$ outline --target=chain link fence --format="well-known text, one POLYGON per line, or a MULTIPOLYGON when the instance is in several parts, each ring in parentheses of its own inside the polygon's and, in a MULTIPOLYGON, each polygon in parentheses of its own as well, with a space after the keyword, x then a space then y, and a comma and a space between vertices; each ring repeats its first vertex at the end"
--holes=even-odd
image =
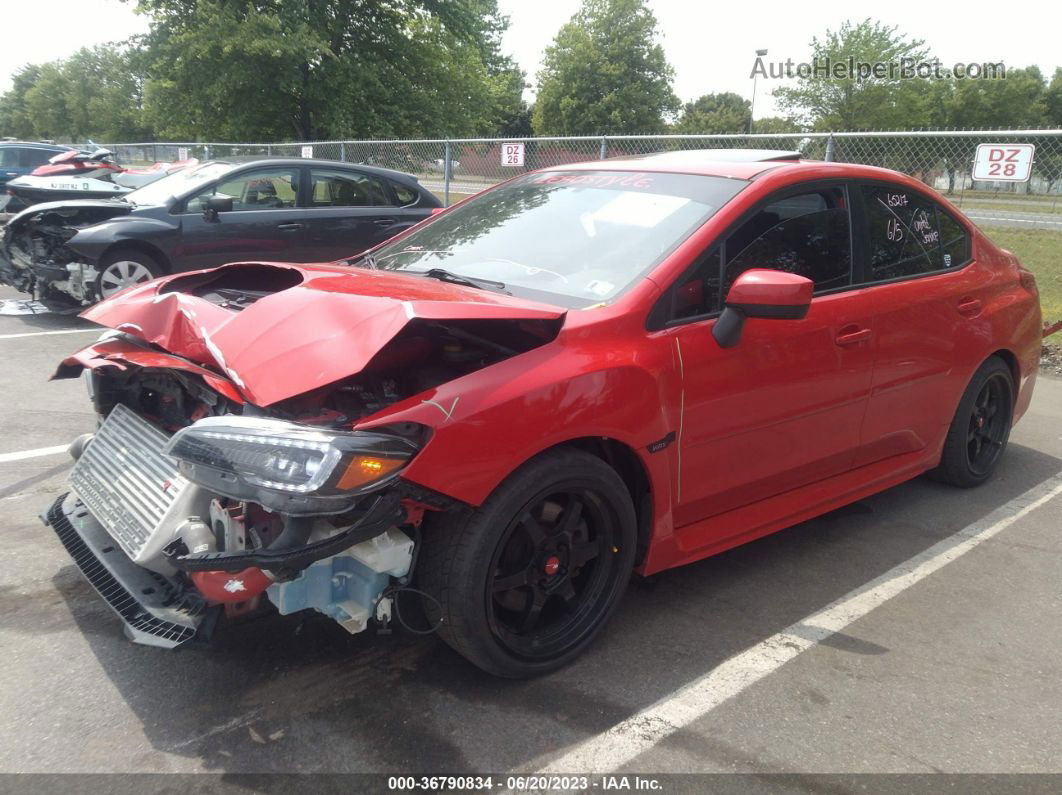
POLYGON ((324 141, 285 143, 143 143, 110 145, 121 163, 129 165, 193 158, 310 157, 381 166, 413 174, 448 205, 504 180, 535 169, 578 162, 675 150, 742 148, 798 151, 807 159, 868 164, 904 172, 945 195, 1000 244, 1014 252, 1037 274, 1046 320, 1062 321, 1062 130, 989 130, 985 131, 958 131, 695 135, 691 136, 601 136, 542 138, 364 141, 324 141), (1036 147, 1031 179, 1023 183, 974 181, 971 167, 979 143, 1032 144, 1036 147), (505 157, 505 144, 522 144, 522 157, 505 157), (506 158, 520 165, 504 165, 506 158))

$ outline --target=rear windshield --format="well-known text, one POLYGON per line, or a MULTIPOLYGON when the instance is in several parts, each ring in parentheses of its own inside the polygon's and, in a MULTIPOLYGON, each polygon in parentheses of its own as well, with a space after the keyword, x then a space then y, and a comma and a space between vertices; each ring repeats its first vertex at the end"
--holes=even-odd
POLYGON ((534 173, 477 196, 401 240, 377 249, 359 263, 386 269, 422 272, 438 267, 460 276, 501 282, 510 293, 575 308, 610 301, 638 280, 748 184, 745 180, 693 175, 601 170, 534 173))

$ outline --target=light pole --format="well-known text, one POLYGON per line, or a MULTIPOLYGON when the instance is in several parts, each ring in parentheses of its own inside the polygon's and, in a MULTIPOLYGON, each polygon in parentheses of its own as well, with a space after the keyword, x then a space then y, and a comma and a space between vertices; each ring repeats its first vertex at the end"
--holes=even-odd
MULTIPOLYGON (((754 82, 752 96, 750 107, 749 135, 753 133, 753 117, 755 101, 758 76, 758 72, 754 74, 754 82)), ((768 55, 768 49, 757 49, 755 52, 758 59, 768 55)))

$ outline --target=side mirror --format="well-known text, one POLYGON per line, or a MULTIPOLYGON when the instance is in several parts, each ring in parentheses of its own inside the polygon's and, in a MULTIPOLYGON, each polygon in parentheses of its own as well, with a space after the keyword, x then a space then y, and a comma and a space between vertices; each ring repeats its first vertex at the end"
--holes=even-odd
POLYGON ((204 217, 208 220, 217 220, 218 214, 222 212, 231 212, 233 208, 233 198, 228 196, 220 195, 214 195, 206 200, 204 213, 204 217))
POLYGON ((813 295, 814 283, 805 277, 776 270, 762 269, 751 269, 742 273, 734 283, 727 294, 724 310, 714 325, 712 331, 713 337, 722 348, 734 347, 740 340, 745 319, 749 317, 769 319, 801 319, 807 315, 813 295))

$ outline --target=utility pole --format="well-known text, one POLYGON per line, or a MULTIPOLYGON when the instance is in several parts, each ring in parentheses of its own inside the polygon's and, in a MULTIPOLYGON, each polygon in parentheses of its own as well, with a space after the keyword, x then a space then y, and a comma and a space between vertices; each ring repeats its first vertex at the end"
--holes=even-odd
MULTIPOLYGON (((752 135, 753 129, 753 120, 758 74, 754 74, 753 78, 754 82, 751 102, 750 107, 750 116, 748 132, 752 135)), ((755 52, 758 59, 768 55, 768 49, 757 49, 755 52)))

